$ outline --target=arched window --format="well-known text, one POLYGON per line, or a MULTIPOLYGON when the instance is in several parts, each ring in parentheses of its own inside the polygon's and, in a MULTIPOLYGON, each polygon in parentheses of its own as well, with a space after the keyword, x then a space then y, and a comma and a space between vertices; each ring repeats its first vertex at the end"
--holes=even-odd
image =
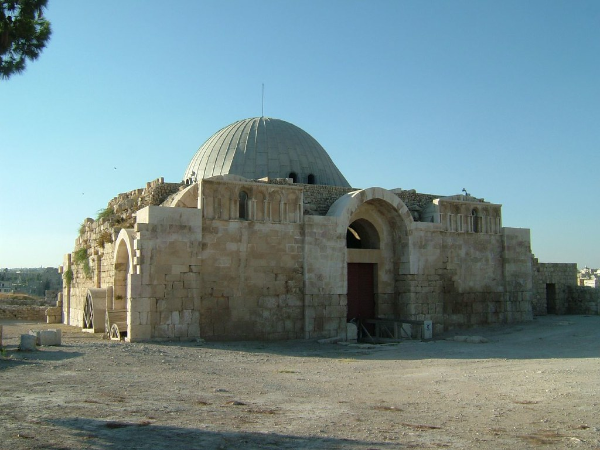
POLYGON ((316 182, 315 175, 313 174, 309 174, 307 179, 307 183, 310 184, 315 184, 316 182))
POLYGON ((298 175, 294 172, 290 172, 288 178, 291 178, 293 182, 293 183, 297 183, 298 179, 298 175))
POLYGON ((239 219, 247 220, 248 218, 248 194, 244 191, 240 191, 239 194, 239 216, 238 214, 239 219))
POLYGON ((375 227, 368 221, 364 219, 359 219, 350 224, 347 230, 347 234, 346 238, 347 242, 347 248, 356 249, 379 249, 380 247, 379 235, 375 227))

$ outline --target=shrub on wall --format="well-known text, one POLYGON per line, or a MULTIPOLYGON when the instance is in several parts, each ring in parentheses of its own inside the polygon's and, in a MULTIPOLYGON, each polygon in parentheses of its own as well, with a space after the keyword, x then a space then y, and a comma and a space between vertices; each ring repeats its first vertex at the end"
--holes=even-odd
POLYGON ((111 233, 107 231, 103 231, 96 240, 96 245, 99 247, 104 248, 105 244, 113 242, 111 233))
POLYGON ((91 268, 89 264, 89 260, 88 255, 87 248, 84 247, 79 249, 74 252, 74 258, 73 260, 75 264, 82 266, 83 271, 86 278, 91 278, 92 273, 91 272, 91 268))
POLYGON ((65 283, 69 286, 71 285, 73 278, 73 273, 72 269, 68 268, 70 269, 65 270, 63 275, 65 283))

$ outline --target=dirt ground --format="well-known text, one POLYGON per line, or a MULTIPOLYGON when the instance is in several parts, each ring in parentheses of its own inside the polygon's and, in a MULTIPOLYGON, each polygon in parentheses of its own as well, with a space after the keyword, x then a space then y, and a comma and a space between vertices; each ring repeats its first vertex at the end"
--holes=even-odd
POLYGON ((406 341, 393 345, 345 345, 309 342, 175 343, 128 343, 109 341, 67 326, 3 321, 5 356, 0 358, 0 449, 389 449, 422 448, 482 449, 563 448, 600 449, 600 316, 550 316, 511 326, 481 328, 451 334, 484 336, 490 342, 478 344, 445 340, 440 335, 432 342, 406 341), (31 329, 59 328, 63 329, 62 347, 41 347, 35 352, 18 352, 19 335, 31 329))

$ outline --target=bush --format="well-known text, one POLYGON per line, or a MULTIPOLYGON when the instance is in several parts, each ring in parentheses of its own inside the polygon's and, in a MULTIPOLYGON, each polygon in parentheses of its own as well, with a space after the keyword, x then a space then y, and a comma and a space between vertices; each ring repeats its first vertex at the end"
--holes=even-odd
POLYGON ((114 211, 112 207, 108 206, 105 209, 101 210, 99 210, 97 216, 97 220, 104 219, 110 219, 113 215, 114 217, 114 211))
POLYGON ((72 269, 67 269, 64 273, 63 275, 65 283, 69 286, 71 285, 73 278, 73 273, 72 269))
POLYGON ((73 255, 74 255, 73 262, 78 265, 81 265, 84 273, 87 279, 91 278, 92 272, 89 263, 87 248, 83 247, 75 251, 73 255))
POLYGON ((96 240, 96 245, 99 247, 104 248, 105 244, 113 242, 111 233, 107 231, 103 231, 96 240))

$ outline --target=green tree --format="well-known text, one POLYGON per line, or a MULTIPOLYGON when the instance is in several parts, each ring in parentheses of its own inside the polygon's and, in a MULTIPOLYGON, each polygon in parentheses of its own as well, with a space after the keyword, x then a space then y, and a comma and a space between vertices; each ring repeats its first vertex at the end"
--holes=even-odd
POLYGON ((0 78, 7 79, 15 73, 21 73, 25 70, 26 60, 35 60, 41 53, 51 35, 50 22, 44 18, 43 12, 48 0, 0 0, 0 78))

